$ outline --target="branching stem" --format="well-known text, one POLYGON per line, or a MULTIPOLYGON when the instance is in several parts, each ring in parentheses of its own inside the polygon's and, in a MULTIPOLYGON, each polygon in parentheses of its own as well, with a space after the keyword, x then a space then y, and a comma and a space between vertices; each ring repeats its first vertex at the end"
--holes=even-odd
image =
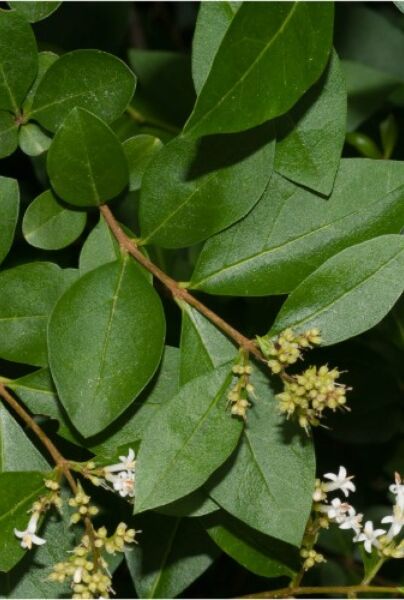
POLYGON ((244 596, 242 598, 254 598, 258 599, 273 598, 291 598, 295 596, 305 596, 318 595, 323 596, 326 594, 345 595, 349 595, 353 593, 380 594, 390 594, 394 596, 404 596, 404 587, 376 586, 366 585, 360 584, 362 585, 344 586, 292 587, 281 588, 276 590, 244 596))

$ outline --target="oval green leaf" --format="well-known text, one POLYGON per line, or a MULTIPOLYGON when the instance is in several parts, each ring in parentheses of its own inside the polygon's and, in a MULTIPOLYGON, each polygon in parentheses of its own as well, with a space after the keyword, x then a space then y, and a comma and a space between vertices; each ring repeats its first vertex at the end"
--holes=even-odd
POLYGON ((48 463, 27 436, 21 427, 11 415, 2 403, 0 403, 0 446, 1 450, 0 457, 0 472, 27 471, 31 471, 33 468, 45 471, 49 469, 48 463))
POLYGON ((255 3, 245 2, 233 18, 216 55, 207 79, 199 95, 194 109, 184 129, 185 133, 193 137, 217 133, 228 133, 248 129, 287 112, 299 98, 320 76, 326 64, 332 40, 333 24, 333 7, 332 3, 283 2, 255 3))
POLYGON ((86 108, 110 124, 124 112, 132 97, 135 89, 135 77, 125 63, 113 55, 97 50, 77 50, 65 54, 52 64, 42 79, 36 92, 31 112, 29 116, 51 131, 55 131, 74 107, 86 108))
POLYGON ((6 157, 13 153, 16 149, 18 145, 18 126, 13 115, 9 113, 4 111, 0 111, 0 158, 6 157))
POLYGON ((129 406, 146 385, 157 368, 162 354, 165 331, 164 315, 159 297, 134 262, 126 256, 120 261, 104 265, 86 274, 68 289, 57 304, 50 319, 48 335, 50 368, 62 403, 75 427, 85 438, 94 435, 107 427, 129 406))
POLYGON ((57 1, 44 1, 36 0, 26 1, 20 0, 18 1, 9 1, 8 4, 28 21, 34 23, 42 20, 46 18, 56 11, 62 2, 57 1))
POLYGON ((180 389, 179 393, 163 404, 152 420, 143 438, 137 462, 137 487, 134 511, 138 513, 170 503, 199 488, 235 449, 243 427, 242 423, 239 419, 232 417, 227 407, 227 398, 226 393, 231 380, 231 367, 224 366, 201 377, 194 379, 180 389))
POLYGON ((257 129, 230 137, 226 136, 215 136, 199 142, 195 142, 182 137, 175 139, 162 149, 151 162, 144 175, 141 193, 139 218, 144 243, 152 243, 169 248, 177 248, 195 244, 230 225, 245 215, 256 203, 264 190, 272 173, 274 150, 272 126, 264 126, 257 129))
POLYGON ((126 158, 120 142, 110 128, 100 119, 95 115, 81 108, 75 108, 67 117, 57 132, 48 153, 47 166, 51 183, 56 192, 63 200, 79 207, 99 205, 118 195, 128 183, 128 168, 126 158))
POLYGON ((123 147, 129 166, 129 190, 134 191, 140 189, 141 187, 143 175, 150 161, 155 153, 163 147, 163 145, 159 138, 151 135, 141 134, 130 138, 123 143, 123 147))
POLYGON ((315 327, 319 328, 324 345, 334 344, 359 334, 373 327, 387 314, 404 290, 404 237, 400 235, 385 235, 362 243, 346 249, 329 259, 300 284, 287 299, 277 317, 270 331, 270 335, 275 335, 288 327, 292 327, 298 331, 302 331, 315 327))
POLYGON ((4 260, 10 249, 13 241, 19 212, 19 206, 20 200, 18 182, 12 178, 0 177, 0 211, 1 215, 0 236, 0 263, 4 260))
POLYGON ((20 128, 18 139, 21 150, 29 156, 34 157, 39 156, 49 149, 52 140, 36 123, 28 123, 20 128))
POLYGON ((0 108, 18 113, 21 104, 36 75, 38 67, 38 53, 35 38, 31 28, 26 19, 14 11, 6 10, 0 10, 0 38, 1 42, 0 63, 0 108))
POLYGON ((86 222, 87 216, 85 212, 72 210, 62 205, 55 197, 51 190, 47 190, 38 196, 28 207, 24 215, 22 226, 23 234, 27 242, 31 245, 38 248, 49 250, 57 250, 65 247, 71 244, 80 236, 84 229, 86 222))

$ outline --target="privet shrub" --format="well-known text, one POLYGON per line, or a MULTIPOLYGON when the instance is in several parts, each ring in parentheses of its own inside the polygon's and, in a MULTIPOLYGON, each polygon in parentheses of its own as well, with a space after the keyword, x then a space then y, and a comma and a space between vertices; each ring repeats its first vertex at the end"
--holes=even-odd
MULTIPOLYGON (((334 4, 303 2, 202 2, 192 40, 192 64, 186 54, 144 48, 153 32, 153 7, 95 3, 60 7, 58 2, 12 2, 0 9, 0 261, 0 596, 6 598, 104 598, 112 595, 156 598, 184 595, 279 597, 303 594, 403 594, 402 572, 404 511, 402 412, 399 404, 404 326, 401 297, 404 279, 404 164, 399 140, 403 101, 404 16, 391 4, 377 10, 360 5, 337 7, 340 25, 334 37, 334 4), (108 41, 84 48, 63 33, 69 27, 88 28, 88 42, 104 9, 104 28, 121 58, 105 51, 108 41), (144 47, 122 53, 122 43, 133 9, 144 47)), ((197 12, 195 4, 163 7, 181 39, 181 20, 197 12)))

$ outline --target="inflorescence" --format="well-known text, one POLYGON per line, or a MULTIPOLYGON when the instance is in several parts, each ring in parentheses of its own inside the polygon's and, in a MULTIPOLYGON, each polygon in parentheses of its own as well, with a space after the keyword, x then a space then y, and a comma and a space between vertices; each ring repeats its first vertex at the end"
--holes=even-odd
POLYGON ((287 329, 274 339, 266 337, 257 337, 257 342, 266 359, 269 367, 273 373, 279 375, 283 382, 284 388, 282 392, 276 395, 281 413, 285 414, 288 419, 292 417, 308 432, 310 426, 319 426, 325 409, 335 410, 344 408, 349 410, 346 406, 346 393, 349 388, 338 382, 341 372, 337 369, 330 369, 326 364, 320 367, 312 366, 301 373, 291 375, 286 372, 287 368, 295 364, 302 356, 302 351, 320 344, 322 340, 318 329, 314 328, 298 335, 291 329, 287 329))
POLYGON ((231 404, 231 414, 243 418, 245 421, 248 408, 251 406, 251 399, 255 397, 254 392, 254 387, 250 381, 250 377, 253 371, 252 367, 248 363, 248 356, 245 351, 241 350, 237 358, 236 363, 232 368, 233 375, 237 377, 236 382, 228 394, 228 399, 231 404))

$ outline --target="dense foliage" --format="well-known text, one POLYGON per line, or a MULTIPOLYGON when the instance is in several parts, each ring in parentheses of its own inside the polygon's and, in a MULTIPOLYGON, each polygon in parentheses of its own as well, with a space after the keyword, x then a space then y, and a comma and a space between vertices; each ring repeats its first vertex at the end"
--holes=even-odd
POLYGON ((0 598, 95 598, 112 596, 145 598, 319 595, 404 594, 404 484, 403 434, 404 266, 404 147, 400 133, 404 124, 404 10, 401 2, 377 4, 319 2, 75 3, 5 2, 0 9, 0 564, 0 598))

